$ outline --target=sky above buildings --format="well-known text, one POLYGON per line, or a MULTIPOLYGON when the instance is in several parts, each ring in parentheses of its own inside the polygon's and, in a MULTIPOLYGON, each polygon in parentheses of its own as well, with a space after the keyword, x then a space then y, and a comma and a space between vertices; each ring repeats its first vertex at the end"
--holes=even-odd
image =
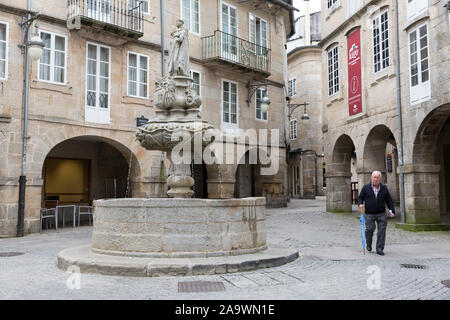
MULTIPOLYGON (((294 6, 300 10, 300 12, 295 12, 294 14, 296 19, 299 16, 303 16, 305 11, 304 8, 304 0, 294 0, 293 2, 294 6)), ((313 13, 315 12, 320 11, 321 5, 321 0, 310 0, 310 12, 313 13)))

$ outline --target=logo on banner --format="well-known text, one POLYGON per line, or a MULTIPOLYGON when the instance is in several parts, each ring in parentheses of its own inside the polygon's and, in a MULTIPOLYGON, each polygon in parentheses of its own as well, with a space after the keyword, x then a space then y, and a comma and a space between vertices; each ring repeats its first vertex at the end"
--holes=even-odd
POLYGON ((358 51, 358 47, 354 42, 349 52, 349 60, 353 60, 358 58, 359 50, 358 51))
POLYGON ((357 92, 359 88, 359 80, 357 76, 353 76, 351 82, 351 90, 352 94, 358 93, 357 92))

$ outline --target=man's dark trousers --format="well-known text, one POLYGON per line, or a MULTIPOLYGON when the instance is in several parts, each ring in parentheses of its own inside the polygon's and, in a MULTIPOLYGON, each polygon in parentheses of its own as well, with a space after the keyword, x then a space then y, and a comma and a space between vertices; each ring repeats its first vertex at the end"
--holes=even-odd
POLYGON ((387 220, 386 213, 381 213, 379 214, 365 214, 365 221, 366 225, 365 232, 367 246, 371 248, 372 244, 373 234, 375 230, 375 221, 377 224, 377 234, 376 251, 384 251, 387 220))

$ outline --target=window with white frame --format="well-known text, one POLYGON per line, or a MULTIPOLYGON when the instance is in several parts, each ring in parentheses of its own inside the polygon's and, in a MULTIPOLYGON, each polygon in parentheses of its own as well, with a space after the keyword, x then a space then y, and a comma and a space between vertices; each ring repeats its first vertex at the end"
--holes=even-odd
POLYGON ((237 95, 237 83, 232 82, 224 80, 222 86, 222 98, 223 108, 222 106, 223 114, 223 123, 233 125, 237 125, 237 102, 238 104, 237 95))
POLYGON ((267 55, 267 46, 268 48, 267 41, 267 22, 251 13, 249 13, 249 42, 254 43, 255 45, 255 51, 252 47, 252 51, 259 55, 267 55))
POLYGON ((331 96, 339 92, 339 74, 338 51, 338 47, 336 44, 336 46, 329 50, 328 50, 327 54, 328 60, 328 95, 331 96))
POLYGON ((327 1, 328 3, 328 8, 331 8, 334 4, 338 2, 338 0, 329 0, 327 1))
POLYGON ((141 98, 148 98, 149 94, 148 88, 149 78, 149 57, 145 55, 131 52, 128 52, 128 96, 136 97, 141 98))
POLYGON ((142 13, 146 14, 150 14, 150 0, 129 0, 129 5, 130 9, 133 9, 138 8, 140 1, 142 4, 142 8, 141 6, 142 13))
POLYGON ((408 0, 407 5, 407 20, 411 20, 415 18, 426 11, 428 8, 428 0, 408 0))
POLYGON ((351 17, 354 14, 362 7, 363 1, 361 0, 347 0, 347 18, 351 17))
POLYGON ((261 109, 261 102, 262 98, 266 95, 266 89, 261 88, 257 88, 256 93, 255 91, 256 98, 255 96, 256 110, 256 119, 261 120, 267 121, 268 119, 268 111, 264 112, 261 109))
POLYGON ((199 0, 182 0, 181 3, 182 8, 181 9, 181 18, 184 22, 187 29, 195 33, 200 33, 200 13, 199 0))
POLYGON ((7 72, 8 66, 8 24, 1 22, 0 23, 0 79, 7 79, 8 71, 7 72))
POLYGON ((86 87, 86 121, 100 123, 109 123, 110 87, 110 48, 105 46, 91 43, 87 44, 86 87))
POLYGON ((409 32, 409 51, 410 73, 410 98, 411 104, 418 103, 428 99, 431 95, 430 76, 428 31, 428 24, 426 23, 409 32))
POLYGON ((197 94, 198 95, 200 96, 201 94, 201 76, 199 72, 193 71, 191 69, 191 76, 193 80, 193 87, 197 94))
POLYGON ((294 77, 288 81, 288 96, 291 97, 296 95, 296 78, 294 77))
POLYGON ((46 31, 40 31, 40 36, 44 43, 43 53, 38 63, 38 80, 60 84, 66 84, 66 68, 67 46, 67 37, 46 31))
POLYGON ((290 139, 292 140, 297 138, 297 121, 296 119, 292 119, 291 121, 290 119, 290 139))
POLYGON ((376 73, 388 67, 389 65, 390 54, 389 49, 389 27, 388 10, 385 11, 373 19, 373 46, 374 68, 374 72, 376 73))

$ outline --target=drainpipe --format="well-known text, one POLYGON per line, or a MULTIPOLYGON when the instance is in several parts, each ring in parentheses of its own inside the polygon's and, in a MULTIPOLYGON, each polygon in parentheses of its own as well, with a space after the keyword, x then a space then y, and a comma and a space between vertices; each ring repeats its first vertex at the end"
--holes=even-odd
POLYGON ((404 160, 403 153, 403 140, 402 119, 401 96, 400 69, 400 56, 399 33, 398 6, 398 0, 394 0, 395 33, 396 34, 395 47, 395 52, 396 62, 395 71, 396 77, 397 99, 398 124, 399 128, 399 182, 400 194, 401 216, 401 222, 406 224, 405 205, 404 176, 403 173, 404 160))
MULTIPOLYGON (((17 237, 24 237, 24 226, 25 204, 26 176, 26 166, 27 150, 28 128, 28 113, 29 91, 29 69, 30 61, 29 50, 28 46, 25 46, 25 69, 24 76, 25 74, 24 85, 25 87, 23 100, 24 110, 23 137, 23 141, 22 162, 21 174, 19 178, 19 189, 18 212, 17 237)), ((27 17, 29 21, 31 18, 31 0, 28 0, 27 5, 28 15, 27 17)), ((29 32, 27 32, 27 37, 25 41, 29 42, 29 32)))
POLYGON ((160 17, 161 23, 161 72, 163 78, 165 75, 165 64, 164 60, 165 56, 165 49, 164 30, 164 0, 160 0, 160 10, 161 10, 160 14, 161 18, 160 17))

